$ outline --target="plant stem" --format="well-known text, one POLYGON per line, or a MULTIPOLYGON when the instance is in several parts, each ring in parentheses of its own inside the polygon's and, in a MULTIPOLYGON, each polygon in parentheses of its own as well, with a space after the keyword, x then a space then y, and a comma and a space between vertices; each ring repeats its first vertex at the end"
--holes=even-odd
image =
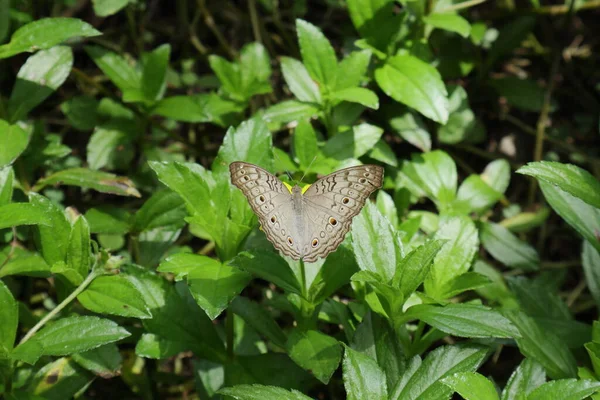
POLYGON ((26 334, 18 344, 22 344, 28 340, 40 329, 50 320, 66 307, 73 300, 86 289, 89 285, 100 273, 93 270, 86 278, 74 291, 52 310, 43 318, 30 330, 26 334))

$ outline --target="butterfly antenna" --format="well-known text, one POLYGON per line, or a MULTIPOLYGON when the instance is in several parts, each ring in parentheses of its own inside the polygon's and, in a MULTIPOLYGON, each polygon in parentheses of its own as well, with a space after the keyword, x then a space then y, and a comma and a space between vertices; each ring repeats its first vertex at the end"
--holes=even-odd
POLYGON ((301 179, 300 180, 301 183, 303 179, 306 175, 309 172, 310 168, 314 162, 317 158, 317 155, 315 155, 309 165, 306 169, 301 179))
MULTIPOLYGON (((274 150, 272 153, 278 161, 279 162, 282 164, 281 159, 278 157, 276 152, 274 150)), ((292 177, 288 170, 285 170, 286 175, 289 177, 291 183, 293 181, 292 177)))

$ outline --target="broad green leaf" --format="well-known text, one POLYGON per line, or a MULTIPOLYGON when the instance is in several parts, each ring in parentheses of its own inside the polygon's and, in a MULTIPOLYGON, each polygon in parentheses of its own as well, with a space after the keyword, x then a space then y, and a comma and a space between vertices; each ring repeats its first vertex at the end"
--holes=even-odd
POLYGON ((91 243, 89 226, 84 216, 79 216, 73 225, 69 240, 69 245, 67 251, 67 258, 66 260, 68 268, 75 270, 83 277, 87 276, 90 268, 91 250, 91 243))
POLYGON ((18 304, 8 287, 0 280, 0 320, 3 322, 0 325, 0 358, 4 358, 13 348, 16 337, 19 314, 18 304))
POLYGON ((181 229, 174 230, 164 229, 159 227, 151 230, 142 231, 137 238, 139 250, 138 251, 139 256, 138 261, 141 265, 154 266, 158 264, 168 250, 173 246, 180 235, 181 229))
POLYGON ((398 167, 398 159, 397 159, 393 149, 387 143, 384 139, 380 139, 371 150, 368 154, 368 157, 372 158, 386 164, 390 165, 394 167, 398 167))
POLYGON ((221 84, 221 88, 234 99, 239 100, 244 100, 244 95, 242 85, 242 78, 240 69, 238 64, 230 62, 222 57, 215 55, 209 55, 209 63, 211 68, 218 78, 221 84))
POLYGON ((371 310, 387 318, 391 319, 398 315, 402 314, 402 307, 405 299, 399 289, 388 283, 386 279, 382 278, 379 274, 371 271, 360 271, 351 277, 353 282, 360 282, 369 286, 372 290, 366 293, 365 299, 371 310))
POLYGON ((488 164, 485 168, 483 172, 480 176, 483 181, 488 185, 495 190, 500 193, 505 193, 510 181, 510 177, 511 171, 509 162, 505 159, 496 159, 488 164))
POLYGON ((577 376, 577 366, 576 361, 569 349, 554 333, 542 329, 533 319, 521 312, 515 311, 504 313, 518 328, 522 337, 516 339, 517 344, 521 352, 527 357, 539 362, 544 368, 550 378, 558 379, 577 376))
POLYGON ((600 251, 596 250, 587 240, 583 242, 582 260, 583 270, 584 270, 587 286, 598 306, 600 307, 600 251))
POLYGON ((448 297, 448 292, 451 288, 452 281, 469 270, 474 256, 478 248, 479 242, 477 235, 477 230, 470 218, 464 217, 453 217, 445 221, 435 235, 434 239, 447 241, 442 248, 437 254, 430 272, 425 281, 425 290, 428 295, 438 299, 444 299, 448 297))
POLYGON ((76 129, 83 131, 89 131, 95 128, 99 121, 99 115, 97 112, 99 106, 99 102, 93 97, 86 95, 82 95, 73 97, 62 103, 60 108, 67 118, 70 124, 76 129))
POLYGON ((376 199, 376 205, 380 213, 387 218, 390 223, 391 223, 392 227, 397 228, 399 224, 398 212, 395 205, 394 200, 386 191, 381 190, 377 192, 376 199))
MULTIPOLYGON (((29 141, 29 134, 17 125, 11 125, 7 122, 0 119, 0 142, 3 143, 0 147, 0 168, 6 167, 13 163, 22 152, 27 148, 29 141)), ((12 189, 12 179, 11 181, 11 191, 12 189)))
POLYGON ((404 298, 408 298, 423 282, 428 274, 433 261, 438 253, 444 245, 444 241, 440 240, 430 240, 412 251, 398 263, 393 279, 392 284, 400 289, 404 296, 404 298))
POLYGON ((546 380, 546 375, 542 366, 537 362, 529 358, 525 358, 518 367, 511 375, 507 383, 502 392, 501 400, 519 400, 524 399, 533 390, 544 383, 546 380))
POLYGON ((88 54, 96 64, 113 83, 123 92, 130 90, 140 89, 141 84, 141 73, 124 58, 123 57, 104 48, 97 46, 86 46, 85 49, 88 54))
POLYGON ((244 46, 240 52, 240 66, 242 77, 242 85, 246 99, 256 94, 272 93, 272 88, 269 81, 272 72, 270 62, 268 51, 260 42, 253 42, 244 46))
POLYGON ((513 232, 527 232, 543 224, 550 214, 550 208, 546 207, 543 207, 533 212, 523 212, 502 220, 499 224, 513 232))
POLYGON ((106 167, 113 170, 117 166, 129 163, 134 155, 131 146, 132 137, 135 132, 128 132, 126 126, 120 126, 120 124, 106 124, 96 128, 90 138, 87 145, 87 162, 90 169, 97 170, 106 167))
POLYGON ((266 309, 259 304, 254 302, 243 296, 238 296, 230 303, 229 310, 241 317, 249 325, 276 345, 283 349, 285 348, 285 344, 287 339, 285 334, 274 319, 266 309))
POLYGON ((540 187, 546 199, 555 212, 560 216, 590 243, 596 250, 600 252, 600 239, 598 239, 597 234, 600 230, 600 209, 591 206, 580 199, 562 190, 554 185, 540 180, 540 187))
POLYGON ((352 275, 358 271, 358 266, 354 255, 350 249, 344 245, 340 245, 336 251, 327 256, 320 268, 317 274, 310 284, 308 291, 308 300, 314 304, 320 304, 328 298, 340 288, 349 282, 352 275))
POLYGON ((548 286, 543 284, 539 281, 531 281, 523 277, 509 277, 508 283, 511 290, 516 296, 520 304, 522 310, 531 317, 550 318, 566 320, 572 323, 574 322, 569 308, 556 292, 549 290, 548 286))
POLYGON ((281 69, 286 83, 291 91, 298 100, 311 103, 318 104, 322 102, 321 96, 319 88, 309 75, 309 73, 304 64, 297 60, 289 57, 280 57, 281 69))
POLYGON ((406 374, 408 378, 399 380, 397 384, 389 398, 391 400, 441 399, 446 399, 451 395, 452 389, 442 383, 441 379, 459 372, 471 372, 476 370, 485 359, 489 348, 472 344, 457 344, 451 346, 447 345, 438 348, 430 352, 422 363, 415 363, 411 374, 406 374))
POLYGON ((210 121, 210 117, 206 114, 205 104, 208 98, 194 95, 182 95, 180 96, 173 96, 164 98, 155 103, 152 109, 152 114, 161 116, 178 121, 197 123, 210 121))
POLYGON ((423 121, 419 115, 409 110, 407 110, 400 114, 390 119, 389 123, 392 129, 405 140, 422 151, 427 152, 431 150, 431 137, 423 121))
POLYGON ((262 250, 257 250, 250 252, 242 252, 229 263, 236 266, 272 283, 284 290, 292 293, 301 294, 300 284, 290 267, 283 258, 273 252, 262 250))
POLYGON ((484 306, 472 304, 450 304, 446 306, 439 306, 427 304, 421 304, 409 308, 403 317, 406 320, 418 319, 442 331, 455 336, 478 338, 488 337, 511 338, 520 338, 519 330, 506 318, 499 312, 484 306))
MULTIPOLYGON (((592 366, 595 373, 598 374, 600 371, 600 343, 596 342, 589 342, 584 345, 585 348, 591 361, 592 366)), ((580 373, 578 377, 582 377, 580 373)))
POLYGON ((101 17, 105 17, 116 14, 118 12, 129 4, 135 0, 92 0, 94 12, 97 16, 101 17))
POLYGON ((494 385, 491 381, 479 373, 473 372, 460 372, 453 375, 445 377, 441 381, 466 400, 499 400, 498 394, 494 385))
MULTIPOLYGON (((251 279, 251 275, 246 272, 214 260, 213 264, 200 261, 200 265, 193 269, 189 272, 187 278, 191 294, 199 305, 206 313, 212 321, 219 316, 232 300, 236 296, 243 290, 251 279)), ((204 256, 196 255, 200 260, 204 256)))
POLYGON ((462 214, 464 212, 476 212, 481 213, 493 206, 496 202, 502 198, 502 193, 497 191, 484 182, 482 178, 478 175, 471 175, 463 181, 458 190, 456 200, 454 207, 456 211, 462 214))
POLYGON ((29 23, 23 26, 14 32, 9 43, 4 45, 0 46, 0 59, 9 57, 22 52, 32 52, 39 50, 48 49, 69 39, 76 37, 91 37, 101 35, 101 33, 95 29, 89 24, 79 19, 73 18, 44 18, 29 23))
POLYGON ((74 361, 84 368, 98 376, 107 379, 120 375, 120 370, 122 358, 118 348, 114 342, 85 352, 73 354, 71 356, 74 361))
POLYGON ((90 188, 103 193, 108 193, 126 196, 142 197, 134 186, 133 182, 128 178, 101 171, 96 171, 85 168, 73 168, 63 170, 41 179, 36 183, 35 187, 38 191, 47 186, 57 184, 73 186, 78 186, 84 188, 90 188))
POLYGON ((34 238, 37 248, 49 266, 59 262, 64 262, 66 259, 67 249, 69 245, 69 239, 71 231, 71 224, 66 218, 63 210, 53 203, 47 198, 34 192, 30 192, 29 197, 30 203, 41 209, 45 217, 49 219, 49 226, 38 225, 34 232, 34 238))
POLYGON ((28 341, 18 345, 15 347, 10 355, 13 360, 22 361, 28 364, 33 365, 37 362, 42 355, 44 350, 42 345, 34 339, 27 340, 28 341))
POLYGON ((540 162, 531 162, 521 168, 516 172, 526 175, 532 176, 540 180, 557 186, 562 190, 596 208, 600 208, 600 182, 595 177, 585 170, 571 164, 565 164, 557 162, 542 161, 540 162))
POLYGON ((425 195, 435 202, 440 211, 445 210, 454 200, 456 195, 457 181, 457 174, 456 165, 450 156, 446 153, 440 150, 436 150, 425 154, 413 155, 410 162, 405 162, 402 167, 401 171, 403 180, 400 182, 414 186, 425 195))
POLYGON ((340 62, 338 66, 335 88, 336 91, 348 88, 359 86, 361 82, 365 78, 371 57, 371 52, 367 50, 360 51, 355 51, 351 53, 340 62))
POLYGON ((450 281, 445 290, 445 297, 450 298, 456 296, 466 291, 471 290, 478 289, 488 285, 491 283, 490 279, 486 276, 482 274, 475 272, 467 272, 458 276, 451 281, 450 281))
POLYGON ((176 230, 182 228, 184 224, 184 219, 188 214, 183 200, 178 194, 170 190, 162 190, 154 193, 142 206, 135 215, 132 229, 137 232, 154 229, 160 227, 171 230, 176 230))
POLYGON ((538 387, 529 394, 526 400, 537 400, 556 399, 560 398, 562 400, 580 400, 588 398, 591 395, 600 391, 600 382, 595 382, 591 380, 563 379, 557 380, 545 383, 538 387))
POLYGON ((376 53, 380 58, 384 58, 386 54, 377 54, 382 52, 386 53, 390 51, 391 44, 394 42, 393 38, 403 24, 402 16, 394 12, 395 1, 391 0, 348 0, 347 3, 349 13, 354 26, 365 40, 368 46, 371 46, 378 50, 376 53))
POLYGON ((449 116, 447 122, 438 128, 438 135, 440 142, 454 144, 462 142, 466 140, 476 127, 477 122, 469 104, 467 92, 460 86, 452 85, 448 87, 449 93, 449 101, 448 108, 449 116))
POLYGON ((169 44, 163 44, 145 55, 141 83, 141 88, 144 94, 144 96, 150 103, 161 99, 166 88, 166 77, 171 48, 169 44))
POLYGON ((15 175, 12 167, 0 167, 0 206, 2 206, 10 203, 12 199, 13 193, 13 184, 15 175))
POLYGON ((182 352, 187 351, 188 347, 185 343, 169 340, 154 334, 144 333, 136 344, 135 351, 136 355, 147 358, 156 359, 163 359, 172 357, 182 352))
POLYGON ((224 388, 219 390, 218 393, 227 396, 229 396, 237 400, 260 400, 271 399, 294 400, 312 400, 311 398, 306 396, 300 392, 293 389, 289 391, 281 387, 275 386, 270 386, 255 384, 243 384, 224 388))
POLYGON ((89 310, 101 314, 106 314, 143 319, 152 317, 152 316, 141 294, 133 284, 118 274, 114 276, 101 276, 96 278, 77 298, 82 305, 89 310))
POLYGON ((353 87, 349 88, 343 89, 333 92, 331 95, 331 99, 339 101, 346 101, 361 104, 369 108, 377 110, 379 107, 379 100, 376 94, 372 91, 368 89, 359 87, 353 87))
MULTIPOLYGON (((68 398, 72 398, 90 385, 94 378, 94 376, 78 365, 74 361, 67 357, 63 357, 42 367, 31 379, 28 383, 27 390, 29 394, 35 395, 47 400, 62 400, 68 398)), ((28 399, 39 400, 35 398, 27 397, 28 399)))
POLYGON ((19 275, 35 277, 50 277, 50 267, 42 257, 36 253, 31 253, 24 251, 22 252, 14 251, 12 258, 3 261, 3 265, 0 269, 0 278, 11 275, 19 275))
POLYGON ((493 257, 507 266, 513 268, 519 268, 528 271, 536 271, 539 267, 539 257, 536 250, 526 242, 522 241, 502 225, 486 222, 480 224, 480 235, 481 241, 484 247, 493 257))
POLYGON ((508 308, 518 308, 518 303, 508 288, 504 280, 504 276, 495 268, 491 265, 481 260, 477 260, 474 264, 473 269, 474 273, 487 277, 492 282, 487 285, 476 289, 477 293, 481 295, 482 297, 494 302, 498 302, 504 305, 508 308))
POLYGON ((422 20, 427 24, 433 27, 441 29, 452 32, 456 32, 464 38, 470 37, 469 36, 471 29, 469 22, 458 14, 446 13, 435 13, 427 15, 422 20))
POLYGON ((324 384, 328 383, 332 375, 338 367, 342 354, 342 349, 340 343, 335 339, 318 331, 313 330, 303 331, 296 329, 289 334, 286 345, 286 349, 291 359, 304 369, 309 371, 324 384))
MULTIPOLYGON (((496 79, 490 81, 490 85, 494 88, 498 95, 503 97, 509 105, 513 106, 521 110, 535 112, 541 112, 544 102, 544 94, 546 89, 538 85, 538 83, 529 79, 520 79, 516 77, 504 77, 496 79)), ((552 99, 550 106, 550 111, 554 111, 557 107, 556 102, 552 99)))
POLYGON ((314 104, 307 103, 294 100, 288 100, 277 103, 265 110, 263 117, 265 121, 275 123, 282 124, 309 118, 317 114, 319 110, 314 104))
POLYGON ((367 202, 360 214, 355 217, 352 226, 352 244, 358 266, 361 270, 375 272, 384 278, 385 282, 389 282, 392 278, 396 270, 396 266, 402 257, 402 246, 396 232, 386 218, 378 211, 376 206, 370 202, 367 202))
POLYGON ((124 209, 113 206, 102 206, 95 208, 91 208, 85 213, 85 217, 89 224, 91 233, 114 234, 126 234, 130 229, 130 214, 124 209))
POLYGON ((299 44, 303 62, 311 76, 323 86, 327 88, 331 88, 335 87, 335 81, 338 67, 335 52, 329 41, 323 34, 319 28, 301 19, 296 19, 296 26, 299 44))
POLYGON ((40 51, 29 57, 25 63, 20 69, 8 102, 8 114, 13 122, 25 118, 30 111, 42 102, 64 83, 70 73, 73 63, 73 54, 70 47, 62 46, 57 46, 46 50, 40 51))
POLYGON ((9 228, 14 226, 27 225, 40 225, 51 226, 51 220, 45 213, 43 209, 31 203, 10 203, 0 207, 0 229, 9 228))
POLYGON ((343 379, 347 397, 348 400, 360 400, 365 399, 380 400, 384 400, 388 399, 387 394, 388 393, 385 374, 373 359, 366 355, 356 351, 346 346, 343 361, 343 379))
POLYGON ((425 116, 437 122, 444 124, 448 121, 448 106, 447 91, 439 73, 434 67, 410 55, 397 55, 388 59, 386 63, 375 71, 375 79, 383 91, 395 100, 415 109, 425 116))
POLYGON ((383 133, 383 129, 373 125, 365 123, 354 126, 351 130, 340 133, 328 140, 322 149, 324 154, 329 157, 339 160, 345 160, 351 158, 359 158, 371 150, 380 139, 383 133))
MULTIPOLYGON (((34 335, 31 340, 36 342, 42 345, 44 355, 60 356, 90 350, 106 344, 115 342, 131 335, 129 332, 112 321, 107 319, 89 316, 75 316, 61 319, 47 325, 34 335)), ((25 346, 30 342, 26 342, 21 346, 25 346)))
POLYGON ((318 154, 317 137, 314 129, 308 120, 301 120, 296 127, 293 138, 294 148, 294 154, 298 159, 300 166, 306 169, 318 154))

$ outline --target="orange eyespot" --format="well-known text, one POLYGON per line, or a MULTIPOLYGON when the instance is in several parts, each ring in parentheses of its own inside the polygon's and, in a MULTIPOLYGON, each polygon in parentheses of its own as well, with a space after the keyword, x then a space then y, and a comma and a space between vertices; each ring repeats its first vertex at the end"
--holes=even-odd
POLYGON ((313 248, 317 247, 319 243, 318 238, 317 240, 316 238, 312 240, 312 244, 311 242, 313 248))
POLYGON ((329 219, 329 224, 333 226, 336 226, 338 222, 337 221, 335 218, 331 217, 329 219))
POLYGON ((294 245, 293 244, 293 240, 292 238, 288 236, 287 241, 290 246, 294 245))
POLYGON ((343 197, 342 203, 344 204, 348 204, 349 202, 349 198, 345 197, 344 199, 343 197))
POLYGON ((273 225, 276 221, 276 217, 274 216, 273 215, 270 219, 271 223, 273 223, 273 225))

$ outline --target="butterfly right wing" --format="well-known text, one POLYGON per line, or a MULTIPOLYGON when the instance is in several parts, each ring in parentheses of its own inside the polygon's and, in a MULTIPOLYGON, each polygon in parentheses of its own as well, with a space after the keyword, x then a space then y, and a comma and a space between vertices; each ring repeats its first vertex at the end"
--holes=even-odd
POLYGON ((267 238, 281 253, 296 260, 300 259, 300 253, 287 241, 291 232, 287 232, 292 225, 291 218, 293 214, 292 205, 292 197, 289 191, 278 178, 267 171, 253 164, 242 162, 232 162, 229 167, 232 183, 239 188, 247 199, 252 209, 258 217, 267 238))

